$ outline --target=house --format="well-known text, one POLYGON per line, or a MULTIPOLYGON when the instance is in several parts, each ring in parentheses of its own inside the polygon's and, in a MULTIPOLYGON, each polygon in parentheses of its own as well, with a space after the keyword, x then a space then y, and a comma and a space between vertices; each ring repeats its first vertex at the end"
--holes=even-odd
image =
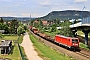
POLYGON ((6 31, 4 30, 0 30, 0 33, 4 33, 6 31))
POLYGON ((6 40, 2 40, 0 46, 0 53, 3 54, 9 54, 11 52, 12 46, 12 41, 6 40))
POLYGON ((44 20, 42 20, 42 24, 48 26, 49 25, 48 21, 44 20))
POLYGON ((37 23, 40 21, 36 20, 33 22, 37 23))

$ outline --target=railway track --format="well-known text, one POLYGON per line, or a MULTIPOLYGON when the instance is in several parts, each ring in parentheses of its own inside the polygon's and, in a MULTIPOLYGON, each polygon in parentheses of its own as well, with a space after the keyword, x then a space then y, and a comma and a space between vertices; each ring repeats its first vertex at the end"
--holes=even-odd
POLYGON ((78 54, 82 56, 90 59, 90 55, 80 52, 75 52, 78 54))
POLYGON ((81 51, 79 52, 75 52, 78 54, 82 56, 86 57, 90 59, 90 50, 87 50, 83 48, 80 48, 81 51))
POLYGON ((80 52, 76 52, 70 51, 64 48, 60 47, 60 45, 53 43, 47 40, 40 37, 35 34, 32 33, 33 35, 39 39, 41 40, 39 41, 43 43, 47 46, 49 46, 59 52, 62 53, 67 56, 67 55, 70 56, 71 56, 77 60, 90 60, 90 50, 89 52, 83 49, 82 48, 80 52))

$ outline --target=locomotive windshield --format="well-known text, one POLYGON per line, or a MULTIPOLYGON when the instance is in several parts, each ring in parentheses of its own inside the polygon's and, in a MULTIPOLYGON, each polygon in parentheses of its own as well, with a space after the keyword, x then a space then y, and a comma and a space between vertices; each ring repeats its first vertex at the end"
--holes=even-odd
POLYGON ((77 43, 79 41, 76 39, 72 39, 72 43, 77 43))

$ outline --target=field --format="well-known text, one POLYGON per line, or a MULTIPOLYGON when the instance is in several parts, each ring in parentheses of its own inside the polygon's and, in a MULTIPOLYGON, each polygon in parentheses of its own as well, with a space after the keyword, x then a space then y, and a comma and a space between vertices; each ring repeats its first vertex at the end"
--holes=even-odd
POLYGON ((36 38, 32 35, 30 33, 30 38, 33 43, 35 47, 35 50, 38 51, 38 55, 40 56, 45 60, 70 60, 70 57, 68 56, 66 56, 57 52, 57 51, 47 46, 40 42, 38 42, 37 38, 36 38))
POLYGON ((18 39, 18 36, 16 35, 3 35, 3 38, 1 39, 8 40, 13 40, 13 41, 18 39))

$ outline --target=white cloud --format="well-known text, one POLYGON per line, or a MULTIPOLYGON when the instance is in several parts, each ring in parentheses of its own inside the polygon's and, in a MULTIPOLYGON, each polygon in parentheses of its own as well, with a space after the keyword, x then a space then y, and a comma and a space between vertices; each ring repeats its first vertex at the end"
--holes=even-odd
POLYGON ((73 2, 87 2, 87 0, 76 0, 73 2))
POLYGON ((17 1, 27 1, 25 0, 0 0, 0 2, 4 1, 8 2, 17 1))
POLYGON ((11 2, 14 0, 0 0, 0 1, 4 1, 11 2))
POLYGON ((26 17, 31 15, 28 13, 21 13, 23 14, 21 15, 26 17))
POLYGON ((12 16, 14 14, 9 14, 7 13, 3 14, 5 13, 1 14, 0 15, 1 17, 5 17, 12 16))
POLYGON ((50 2, 48 1, 42 1, 44 2, 39 2, 40 5, 45 6, 50 6, 50 2))

